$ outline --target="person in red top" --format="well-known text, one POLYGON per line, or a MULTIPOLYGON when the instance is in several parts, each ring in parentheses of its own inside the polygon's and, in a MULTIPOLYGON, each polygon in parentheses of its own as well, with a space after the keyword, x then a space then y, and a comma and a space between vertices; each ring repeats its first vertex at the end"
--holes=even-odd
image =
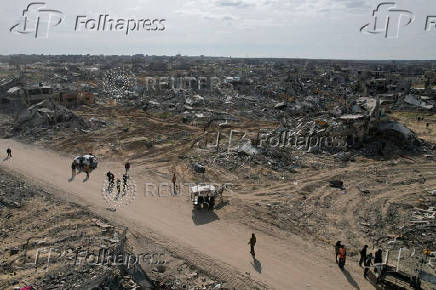
POLYGON ((345 264, 346 258, 346 251, 344 245, 341 245, 341 248, 340 246, 338 254, 339 258, 339 265, 342 269, 345 264))

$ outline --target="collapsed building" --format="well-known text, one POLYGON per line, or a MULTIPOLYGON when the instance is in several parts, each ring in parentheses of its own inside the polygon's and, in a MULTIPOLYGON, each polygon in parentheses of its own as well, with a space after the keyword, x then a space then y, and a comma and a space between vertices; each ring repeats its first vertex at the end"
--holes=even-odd
POLYGON ((46 100, 31 106, 17 114, 15 124, 13 130, 14 135, 27 136, 25 135, 34 136, 40 134, 47 133, 48 135, 47 129, 52 128, 62 130, 67 128, 87 130, 91 126, 86 120, 69 110, 65 107, 56 103, 51 100, 46 100))

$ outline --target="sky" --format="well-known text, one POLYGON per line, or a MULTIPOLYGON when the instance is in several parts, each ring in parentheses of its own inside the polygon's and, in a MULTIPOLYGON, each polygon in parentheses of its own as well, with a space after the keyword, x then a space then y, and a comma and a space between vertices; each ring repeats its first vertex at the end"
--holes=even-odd
POLYGON ((436 59, 436 0, 390 0, 386 1, 364 0, 121 0, 39 0, 35 1, 3 0, 0 12, 0 54, 127 54, 213 56, 336 59, 373 59, 377 60, 404 59, 436 59), (99 19, 99 15, 108 15, 106 19, 120 20, 122 25, 111 31, 106 27, 105 31, 88 29, 99 19), (373 12, 381 3, 385 3, 376 13, 379 25, 375 34, 373 12), (148 30, 153 19, 162 20, 156 23, 157 31, 148 30), (388 38, 385 33, 386 21, 388 14, 390 18, 388 38), (26 14, 27 26, 25 30, 23 11, 33 2, 26 14), (37 39, 35 35, 36 19, 40 19, 37 39), (128 20, 131 30, 126 33, 128 20))

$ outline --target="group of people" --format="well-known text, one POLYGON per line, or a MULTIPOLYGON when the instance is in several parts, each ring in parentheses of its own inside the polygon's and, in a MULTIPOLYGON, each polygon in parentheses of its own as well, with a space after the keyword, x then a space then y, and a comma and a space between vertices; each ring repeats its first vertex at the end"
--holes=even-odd
POLYGON ((372 253, 367 254, 368 248, 368 244, 367 246, 366 244, 360 252, 360 257, 359 266, 360 264, 361 268, 363 263, 364 271, 364 277, 367 278, 368 273, 372 264, 373 265, 375 266, 374 270, 377 275, 377 280, 378 278, 379 280, 382 275, 383 268, 382 265, 382 253, 383 253, 382 249, 378 249, 375 253, 375 256, 372 255, 372 253))
MULTIPOLYGON (((124 173, 122 178, 123 182, 123 187, 122 192, 123 190, 123 196, 125 195, 126 191, 127 188, 128 190, 128 181, 129 177, 128 173, 130 169, 130 164, 128 161, 125 165, 125 173, 124 173)), ((106 175, 108 180, 108 191, 112 193, 113 188, 115 185, 115 176, 112 172, 108 171, 106 175)), ((118 198, 118 197, 121 192, 121 180, 119 177, 116 182, 117 190, 117 194, 116 198, 118 198)))
MULTIPOLYGON (((360 251, 360 255, 359 266, 364 267, 364 277, 367 278, 371 265, 375 265, 374 271, 377 275, 377 279, 381 278, 383 269, 382 265, 382 256, 383 250, 379 249, 375 252, 375 256, 371 253, 368 254, 368 245, 364 245, 364 246, 360 251)), ((335 246, 335 253, 336 263, 340 264, 342 261, 344 266, 345 264, 346 257, 346 253, 345 246, 339 240, 335 246)))

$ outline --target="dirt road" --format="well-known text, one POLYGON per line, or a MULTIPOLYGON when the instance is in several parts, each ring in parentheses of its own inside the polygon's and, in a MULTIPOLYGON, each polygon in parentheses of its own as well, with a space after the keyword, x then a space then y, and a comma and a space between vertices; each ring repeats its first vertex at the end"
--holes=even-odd
POLYGON ((219 266, 228 271, 236 271, 241 274, 250 273, 250 277, 274 289, 373 289, 369 283, 361 278, 363 270, 354 265, 346 265, 347 271, 341 272, 334 262, 332 251, 313 246, 296 237, 270 236, 261 232, 257 233, 256 257, 258 261, 252 261, 249 251, 248 241, 252 230, 241 225, 221 219, 217 216, 197 217, 192 215, 192 205, 183 198, 157 198, 144 195, 144 183, 149 182, 161 182, 157 180, 148 180, 140 168, 132 168, 131 176, 137 187, 135 200, 127 206, 119 207, 116 212, 104 211, 108 206, 104 199, 101 191, 106 173, 109 169, 116 173, 124 171, 121 163, 99 162, 99 168, 92 173, 90 179, 84 183, 84 175, 77 176, 73 181, 69 181, 71 174, 71 158, 33 146, 21 144, 11 140, 0 140, 0 148, 13 148, 13 159, 3 160, 3 149, 0 162, 2 167, 17 172, 34 181, 67 194, 63 196, 96 210, 98 212, 103 212, 112 219, 129 227, 137 232, 152 233, 167 241, 171 248, 183 249, 183 255, 190 256, 190 249, 200 254, 196 261, 200 266, 205 266, 207 260, 213 259, 219 266))

